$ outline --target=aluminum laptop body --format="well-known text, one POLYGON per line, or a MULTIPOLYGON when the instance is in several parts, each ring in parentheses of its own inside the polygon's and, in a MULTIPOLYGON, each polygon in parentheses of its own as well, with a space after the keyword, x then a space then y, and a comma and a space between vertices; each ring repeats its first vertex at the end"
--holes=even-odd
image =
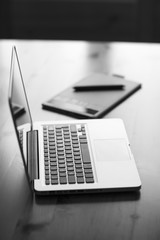
POLYGON ((39 122, 33 122, 28 102, 17 53, 16 49, 14 46, 12 51, 10 75, 9 96, 9 104, 21 154, 28 181, 33 190, 38 194, 61 193, 81 193, 109 191, 134 191, 141 189, 141 183, 133 155, 132 154, 123 122, 121 119, 106 119, 84 120, 57 121, 39 122), (65 138, 62 141, 62 132, 65 138), (49 148, 47 144, 49 136, 49 148), (70 145, 72 141, 73 146, 70 145))

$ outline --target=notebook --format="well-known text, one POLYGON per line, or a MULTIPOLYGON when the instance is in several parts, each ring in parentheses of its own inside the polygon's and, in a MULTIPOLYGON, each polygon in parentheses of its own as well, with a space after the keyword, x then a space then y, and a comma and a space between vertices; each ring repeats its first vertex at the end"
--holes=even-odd
POLYGON ((42 104, 42 108, 48 110, 71 116, 78 118, 92 118, 90 119, 100 118, 113 109, 129 97, 134 93, 142 87, 140 83, 124 79, 122 76, 105 74, 106 73, 94 73, 87 76, 74 84, 63 91, 52 97, 46 101, 42 104))
POLYGON ((141 182, 133 156, 130 147, 130 146, 122 119, 98 119, 57 121, 33 122, 28 100, 16 49, 14 46, 12 51, 10 75, 9 94, 9 103, 19 147, 28 181, 33 191, 37 194, 47 194, 52 193, 56 194, 77 193, 87 193, 91 192, 139 190, 141 187, 141 182))

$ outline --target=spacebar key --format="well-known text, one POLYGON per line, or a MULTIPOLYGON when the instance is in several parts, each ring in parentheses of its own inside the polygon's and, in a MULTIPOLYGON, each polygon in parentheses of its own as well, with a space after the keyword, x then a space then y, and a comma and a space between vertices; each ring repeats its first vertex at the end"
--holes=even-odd
POLYGON ((89 151, 88 144, 84 143, 81 143, 80 146, 81 147, 82 159, 83 163, 91 163, 90 155, 89 151))

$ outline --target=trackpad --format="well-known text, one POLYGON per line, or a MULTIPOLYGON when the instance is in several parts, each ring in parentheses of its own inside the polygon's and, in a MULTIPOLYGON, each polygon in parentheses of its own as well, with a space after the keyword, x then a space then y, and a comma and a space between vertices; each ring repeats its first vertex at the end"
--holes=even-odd
POLYGON ((130 160, 130 156, 126 143, 124 139, 97 139, 95 140, 94 141, 95 150, 96 154, 96 160, 101 161, 125 161, 130 160))

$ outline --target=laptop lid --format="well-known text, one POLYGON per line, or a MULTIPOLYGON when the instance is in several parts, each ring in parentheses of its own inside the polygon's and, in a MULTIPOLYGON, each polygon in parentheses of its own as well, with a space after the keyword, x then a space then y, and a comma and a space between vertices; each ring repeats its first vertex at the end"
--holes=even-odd
POLYGON ((20 150, 22 157, 26 173, 29 183, 31 179, 30 174, 28 170, 28 161, 26 157, 25 158, 26 155, 23 150, 23 147, 21 143, 21 138, 19 132, 19 126, 22 126, 23 124, 27 124, 29 125, 29 129, 32 130, 33 123, 26 93, 23 79, 18 58, 18 55, 15 46, 12 48, 11 65, 10 71, 9 92, 9 104, 14 125, 19 145, 20 150))

